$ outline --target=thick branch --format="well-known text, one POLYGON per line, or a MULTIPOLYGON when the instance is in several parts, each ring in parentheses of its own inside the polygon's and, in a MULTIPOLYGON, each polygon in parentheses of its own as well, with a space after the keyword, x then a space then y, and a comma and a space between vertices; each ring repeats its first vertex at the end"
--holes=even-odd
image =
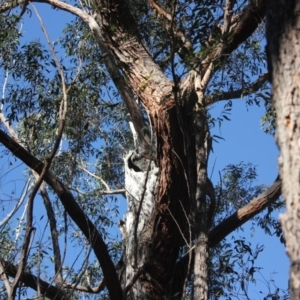
MULTIPOLYGON (((229 55, 241 45, 245 41, 249 38, 258 27, 263 20, 265 16, 266 12, 266 0, 249 0, 249 3, 242 12, 238 14, 238 20, 235 24, 230 31, 229 39, 223 42, 221 46, 218 44, 215 49, 211 49, 207 58, 202 62, 202 66, 201 73, 204 75, 210 63, 229 55)), ((233 16, 233 20, 235 19, 233 16)))
MULTIPOLYGON (((42 294, 48 298, 58 300, 64 300, 69 299, 64 293, 63 291, 45 281, 44 281, 28 272, 24 271, 23 271, 22 275, 21 280, 24 285, 29 287, 37 291, 37 281, 39 284, 39 288, 42 293, 42 294)), ((15 277, 17 273, 18 269, 16 266, 0 258, 0 263, 3 267, 6 275, 11 277, 15 277)))
MULTIPOLYGON (((254 199, 248 204, 234 213, 223 221, 213 229, 209 233, 209 246, 214 247, 231 233, 249 220, 271 204, 278 199, 281 194, 281 182, 278 176, 272 185, 263 193, 258 197, 254 199)), ((189 252, 177 262, 176 267, 176 274, 186 274, 187 270, 187 266, 190 256, 189 252)), ((181 276, 176 276, 177 280, 181 280, 181 276)), ((194 258, 194 252, 193 250, 192 261, 194 258)))
POLYGON ((225 51, 225 54, 229 54, 233 51, 242 43, 250 37, 257 28, 264 18, 266 13, 266 0, 250 0, 248 6, 243 10, 242 15, 240 20, 234 28, 232 34, 231 39, 231 43, 229 43, 225 51))
POLYGON ((250 203, 236 211, 236 212, 227 218, 209 232, 209 243, 210 247, 214 247, 227 236, 245 223, 250 219, 259 213, 273 202, 278 199, 281 194, 281 182, 278 176, 272 185, 262 194, 257 198, 253 199, 250 203))
MULTIPOLYGON (((100 263, 104 276, 106 280, 111 299, 121 299, 122 295, 122 291, 114 265, 108 252, 107 247, 97 229, 80 207, 74 198, 72 194, 54 174, 49 171, 45 175, 44 179, 53 189, 60 199, 66 211, 87 238, 93 248, 96 256, 100 263)), ((8 149, 12 152, 12 154, 18 158, 34 171, 40 174, 44 168, 44 164, 18 144, 4 132, 0 129, 0 142, 8 149)))

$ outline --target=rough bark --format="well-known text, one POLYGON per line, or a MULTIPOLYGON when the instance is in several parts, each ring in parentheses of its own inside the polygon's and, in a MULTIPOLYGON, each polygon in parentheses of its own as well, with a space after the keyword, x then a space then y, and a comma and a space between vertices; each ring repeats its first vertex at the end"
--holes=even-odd
POLYGON ((268 45, 269 64, 271 72, 273 95, 273 101, 277 114, 277 142, 280 149, 279 166, 282 183, 282 193, 286 203, 286 213, 280 217, 286 241, 287 252, 291 260, 290 277, 290 293, 291 299, 300 299, 300 253, 299 249, 300 239, 300 172, 300 92, 300 76, 299 72, 300 68, 300 5, 299 1, 293 0, 286 1, 282 0, 269 1, 268 6, 267 31, 268 45))
MULTIPOLYGON (((38 0, 34 2, 44 2, 77 15, 89 25, 102 52, 106 54, 105 64, 128 109, 140 143, 139 147, 125 157, 125 181, 128 206, 125 222, 120 222, 120 226, 123 230, 123 266, 119 275, 124 298, 133 299, 180 299, 183 287, 185 275, 178 280, 176 265, 179 249, 185 244, 192 248, 191 240, 195 241, 194 282, 195 299, 207 300, 207 258, 208 234, 210 219, 207 195, 212 205, 213 197, 209 190, 206 173, 207 161, 209 150, 209 138, 205 112, 204 97, 205 88, 214 71, 212 60, 218 65, 218 59, 223 60, 221 56, 228 55, 253 33, 262 20, 265 9, 265 0, 251 0, 241 13, 232 30, 229 41, 224 45, 211 49, 207 58, 202 60, 198 79, 192 70, 183 82, 178 85, 167 77, 156 63, 139 36, 137 27, 126 1, 117 0, 105 1, 95 0, 96 13, 90 15, 81 10, 66 3, 54 0, 38 0), (143 132, 144 123, 133 96, 138 97, 145 108, 151 122, 153 133, 144 137, 143 132)), ((121 299, 120 286, 117 281, 115 271, 101 237, 73 199, 71 193, 49 171, 45 180, 57 193, 69 214, 89 239, 101 264, 111 299, 121 299)), ((43 164, 11 143, 4 134, 0 132, 0 141, 38 173, 43 164)), ((24 2, 20 0, 13 2, 13 6, 24 2)), ((182 268, 188 270, 187 261, 182 268)))

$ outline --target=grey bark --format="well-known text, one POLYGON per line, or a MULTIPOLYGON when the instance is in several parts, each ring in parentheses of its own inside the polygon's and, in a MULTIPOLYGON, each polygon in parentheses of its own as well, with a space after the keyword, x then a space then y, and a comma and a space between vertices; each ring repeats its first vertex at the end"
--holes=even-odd
POLYGON ((286 212, 281 216, 281 220, 286 242, 287 252, 291 260, 290 277, 290 295, 292 300, 300 299, 300 253, 299 249, 300 239, 300 72, 300 2, 295 0, 273 0, 268 2, 267 29, 269 65, 271 73, 272 86, 273 90, 273 101, 277 114, 277 142, 280 149, 279 165, 280 175, 282 182, 282 193, 286 203, 286 212))

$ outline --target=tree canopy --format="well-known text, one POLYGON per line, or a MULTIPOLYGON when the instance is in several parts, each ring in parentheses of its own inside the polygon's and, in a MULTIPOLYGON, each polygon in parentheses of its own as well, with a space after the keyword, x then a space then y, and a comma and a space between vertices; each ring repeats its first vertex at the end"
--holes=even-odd
MULTIPOLYGON (((0 293, 4 300, 18 297, 46 297, 50 299, 184 299, 249 299, 247 286, 259 271, 256 260, 263 246, 252 247, 248 240, 241 237, 231 241, 225 238, 249 220, 266 232, 283 240, 280 225, 271 212, 282 207, 281 182, 278 176, 270 187, 256 184, 257 170, 251 163, 229 164, 220 174, 218 182, 212 182, 207 172, 209 154, 221 137, 210 133, 212 128, 228 121, 234 98, 243 98, 246 105, 264 105, 266 113, 262 121, 265 132, 274 134, 276 115, 270 101, 270 87, 265 48, 265 28, 266 0, 234 1, 200 1, 108 0, 76 1, 34 0, 1 1, 0 61, 2 92, 0 118, 0 142, 3 146, 1 156, 4 168, 16 168, 9 172, 20 180, 2 197, 0 271, 2 283, 0 293), (44 3, 54 15, 61 9, 70 15, 58 40, 54 42, 48 37, 48 30, 35 3, 44 3), (35 16, 39 21, 47 43, 38 38, 28 40, 23 37, 22 24, 35 16), (224 105, 221 115, 214 115, 210 108, 222 101, 224 105), (126 201, 127 205, 125 217, 122 211, 126 201)), ((286 291, 267 289, 263 298, 287 299, 286 291)))

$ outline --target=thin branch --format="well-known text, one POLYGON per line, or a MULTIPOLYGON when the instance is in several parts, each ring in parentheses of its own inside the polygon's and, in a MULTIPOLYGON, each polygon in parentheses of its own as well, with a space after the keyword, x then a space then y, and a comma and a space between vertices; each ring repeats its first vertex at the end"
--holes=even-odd
POLYGON ((9 300, 15 300, 10 297, 12 295, 11 288, 11 287, 7 273, 5 269, 4 265, 0 259, 0 279, 4 282, 8 297, 9 300))
POLYGON ((18 271, 13 281, 11 289, 11 297, 14 298, 15 296, 16 290, 27 262, 29 247, 31 240, 31 233, 35 230, 32 226, 33 222, 33 214, 34 200, 37 193, 40 187, 44 180, 45 175, 50 168, 52 161, 59 147, 62 137, 66 119, 67 107, 67 93, 65 81, 64 72, 62 66, 61 66, 54 50, 51 43, 47 32, 40 16, 34 5, 31 4, 40 22, 41 27, 45 35, 48 44, 61 78, 63 94, 63 98, 60 105, 59 114, 60 123, 59 124, 57 136, 52 150, 49 156, 45 157, 45 163, 42 171, 34 186, 32 191, 29 196, 27 210, 27 220, 26 231, 23 244, 22 249, 20 260, 18 267, 18 271))
POLYGON ((78 167, 80 168, 88 174, 98 180, 102 182, 102 183, 106 188, 109 191, 111 191, 110 187, 108 185, 101 177, 96 175, 85 168, 83 167, 83 163, 81 166, 78 167))
MULTIPOLYGON (((79 166, 79 168, 80 168, 88 174, 98 180, 102 182, 103 186, 104 184, 106 188, 106 190, 102 190, 98 192, 99 194, 104 195, 109 195, 120 194, 124 196, 125 198, 126 191, 125 189, 121 189, 111 190, 109 186, 101 177, 96 175, 88 170, 82 166, 79 166)), ((82 192, 77 189, 74 189, 78 192, 83 194, 82 192)))
MULTIPOLYGON (((107 247, 99 232, 95 226, 77 203, 69 189, 52 173, 49 170, 45 175, 44 179, 52 188, 59 198, 65 209, 68 214, 83 233, 91 245, 99 262, 106 280, 108 289, 112 299, 121 299, 122 295, 121 287, 118 278, 115 267, 108 252, 107 247)), ((44 164, 11 138, 4 131, 0 130, 0 142, 16 157, 23 161, 26 165, 39 174, 41 174, 44 168, 44 164)))
POLYGON ((54 264, 55 272, 55 277, 54 281, 58 287, 61 287, 63 283, 62 269, 63 263, 62 265, 61 254, 58 238, 59 234, 57 230, 55 214, 49 197, 48 193, 46 189, 45 184, 42 184, 40 188, 40 192, 43 199, 47 214, 50 226, 50 230, 53 249, 54 264))
POLYGON ((156 1, 152 0, 148 0, 150 5, 152 8, 154 10, 161 16, 167 20, 170 24, 171 25, 167 25, 167 30, 170 30, 172 35, 172 39, 176 38, 175 39, 177 44, 179 44, 181 48, 182 47, 178 54, 180 55, 183 60, 192 50, 192 45, 191 43, 186 36, 183 31, 175 26, 174 17, 175 15, 173 11, 172 14, 171 14, 165 11, 156 1), (182 52, 182 48, 186 50, 182 52))
POLYGON ((155 2, 157 1, 152 0, 148 0, 150 5, 151 5, 151 6, 158 14, 162 16, 167 20, 171 22, 172 18, 172 15, 168 13, 160 6, 155 2))
POLYGON ((245 96, 252 94, 256 92, 268 81, 269 75, 270 74, 266 73, 262 75, 256 80, 247 87, 233 91, 223 92, 218 93, 211 95, 205 97, 205 103, 207 104, 211 104, 220 101, 235 99, 239 99, 245 96))
POLYGON ((8 213, 6 217, 0 222, 0 228, 5 225, 19 208, 21 206, 25 199, 28 191, 31 184, 31 180, 28 178, 26 182, 26 184, 24 188, 21 196, 17 203, 10 213, 8 213))
POLYGON ((92 287, 88 286, 87 287, 83 286, 79 286, 75 284, 66 283, 63 285, 65 288, 69 288, 73 290, 77 290, 78 291, 91 293, 96 294, 100 293, 105 287, 106 285, 106 281, 105 283, 104 277, 96 287, 92 287))

